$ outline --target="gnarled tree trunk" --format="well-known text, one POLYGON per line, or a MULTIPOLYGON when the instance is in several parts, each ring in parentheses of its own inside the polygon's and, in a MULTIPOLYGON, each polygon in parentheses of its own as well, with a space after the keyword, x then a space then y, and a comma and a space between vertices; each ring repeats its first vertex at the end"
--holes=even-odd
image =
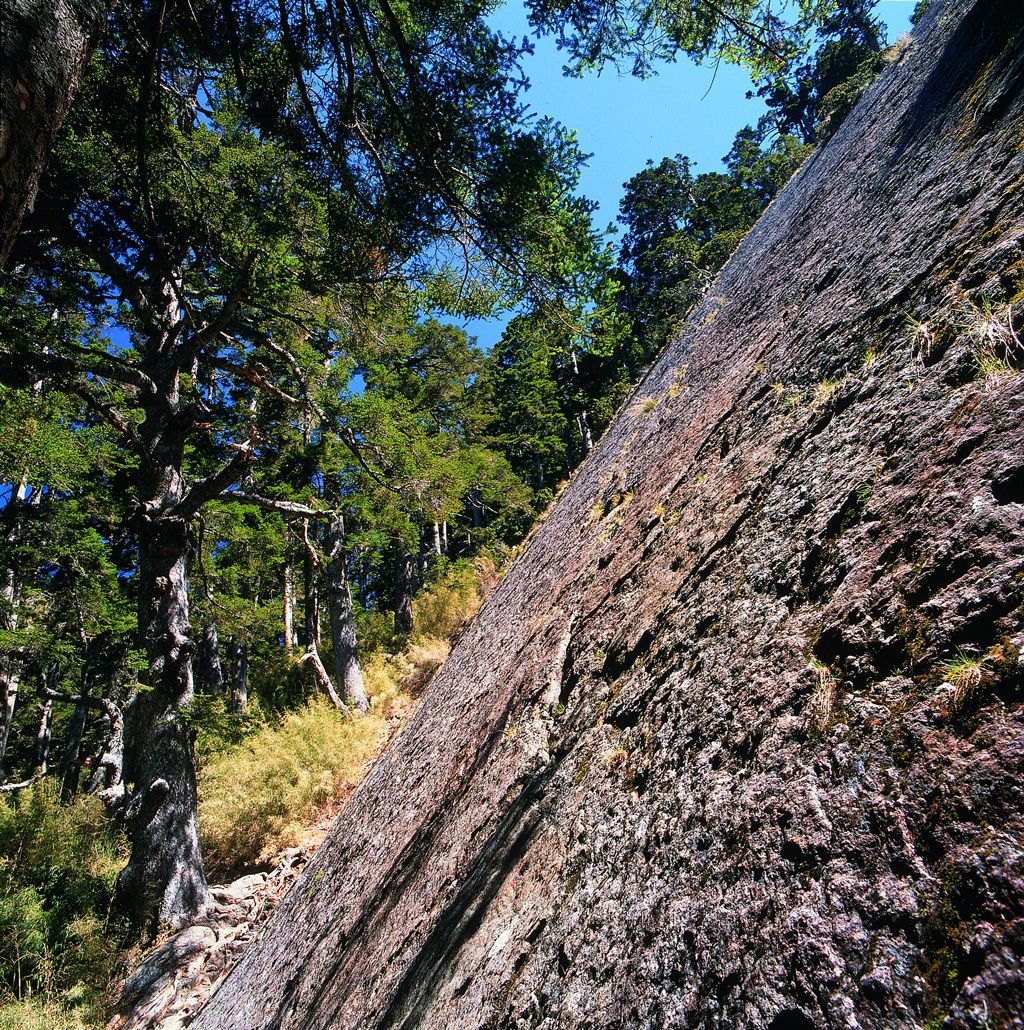
POLYGON ((138 544, 138 627, 147 656, 149 689, 140 698, 141 711, 134 743, 134 789, 125 814, 132 849, 129 863, 117 879, 117 899, 137 923, 146 918, 149 893, 155 887, 159 898, 159 919, 180 926, 202 913, 209 901, 199 842, 193 730, 181 711, 193 698, 192 660, 195 649, 189 618, 187 579, 190 543, 188 518, 201 501, 188 496, 182 474, 185 442, 193 420, 180 408, 179 369, 183 357, 176 344, 177 333, 154 334, 149 343, 148 363, 155 390, 142 398, 146 416, 140 434, 147 460, 141 463, 137 477, 139 511, 134 521, 138 544))
POLYGON ((85 66, 102 33, 114 0, 0 0, 0 267, 6 262, 25 211, 33 203, 45 160, 84 73, 85 66))
POLYGON ((138 923, 144 918, 149 889, 155 884, 160 894, 159 919, 181 926, 202 912, 209 901, 199 842, 193 730, 181 713, 193 695, 191 660, 194 649, 189 622, 186 576, 187 524, 181 517, 142 517, 139 528, 139 621, 147 653, 151 691, 145 695, 141 738, 137 743, 135 789, 126 814, 132 849, 129 863, 117 878, 117 899, 138 923))

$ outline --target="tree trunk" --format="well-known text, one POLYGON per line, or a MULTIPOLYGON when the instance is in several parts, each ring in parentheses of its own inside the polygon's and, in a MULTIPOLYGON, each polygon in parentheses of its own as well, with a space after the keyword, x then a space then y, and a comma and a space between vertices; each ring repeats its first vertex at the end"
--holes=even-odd
MULTIPOLYGON (((26 570, 20 569, 11 552, 22 536, 27 503, 38 504, 42 494, 38 488, 29 495, 25 477, 13 490, 5 511, 6 523, 4 542, 8 555, 0 574, 0 631, 12 633, 16 630, 22 582, 26 570)), ((0 661, 0 783, 7 782, 3 764, 20 683, 21 664, 12 658, 2 657, 0 661)))
POLYGON ((309 538, 309 520, 303 520, 303 537, 305 549, 303 566, 304 578, 304 637, 305 653, 299 662, 309 662, 309 671, 313 686, 325 693, 336 707, 341 707, 342 703, 326 671, 319 654, 319 603, 316 571, 318 560, 316 552, 309 538))
POLYGON ((311 645, 318 648, 320 637, 319 614, 319 601, 317 593, 316 570, 317 558, 308 534, 309 527, 308 520, 303 520, 303 529, 305 548, 303 562, 304 609, 303 642, 308 651, 311 645))
POLYGON ((284 567, 284 591, 283 610, 284 644, 285 648, 290 651, 298 646, 298 636, 295 629, 294 620, 294 612, 295 590, 293 569, 290 563, 286 563, 284 567))
POLYGON ((394 631, 397 636, 406 637, 411 633, 413 626, 413 612, 412 608, 413 586, 412 557, 399 533, 393 537, 396 550, 394 570, 394 631))
POLYGON ((189 622, 186 577, 187 525, 181 517, 144 515, 139 521, 139 621, 147 652, 151 691, 145 695, 142 750, 136 757, 137 780, 126 815, 132 849, 129 863, 117 879, 117 897, 138 926, 144 921, 151 884, 159 891, 159 918, 176 926, 184 925, 205 910, 209 897, 199 844, 193 730, 180 711, 193 697, 191 660, 194 649, 189 622))
POLYGON ((48 770, 49 751, 52 738, 52 724, 53 704, 52 700, 46 700, 42 706, 40 722, 36 740, 36 760, 39 772, 45 774, 48 770))
POLYGON ((221 697, 224 687, 224 680, 219 651, 219 641, 217 627, 215 622, 208 620, 204 625, 201 640, 201 646, 199 660, 199 679, 206 693, 214 697, 221 697))
POLYGON ((630 383, 635 383, 637 379, 635 363, 635 359, 633 351, 633 345, 631 340, 626 340, 623 350, 626 359, 627 367, 627 371, 630 383))
MULTIPOLYGON (((138 626, 148 662, 148 690, 139 697, 139 735, 135 742, 133 793, 124 814, 132 850, 128 864, 116 880, 117 901, 138 927, 143 923, 155 888, 159 919, 182 927, 205 911, 210 899, 199 845, 193 729, 182 711, 194 697, 192 660, 195 649, 190 623, 187 579, 190 539, 187 511, 181 505, 187 494, 182 472, 186 439, 196 417, 180 409, 178 332, 169 331, 163 337, 155 333, 148 341, 147 364, 156 389, 143 397, 145 418, 139 432, 146 457, 137 474, 138 510, 133 522, 138 543, 138 626)), ((168 291, 166 316, 171 327, 176 324, 175 306, 168 291)))
POLYGON ((590 429, 586 410, 582 409, 577 417, 577 423, 580 432, 582 443, 582 450, 584 459, 589 454, 593 446, 592 434, 590 429))
POLYGON ((47 692, 55 690, 60 673, 60 664, 55 662, 49 665, 42 674, 42 692, 44 696, 39 727, 36 740, 36 763, 41 774, 46 774, 48 770, 49 754, 52 737, 53 700, 45 696, 47 692))
POLYGON ((0 8, 0 267, 6 262, 25 211, 33 204, 44 163, 84 72, 84 68, 101 35, 114 0, 4 0, 0 8))
POLYGON ((62 775, 61 792, 61 802, 67 805, 77 792, 81 766, 81 746, 86 727, 87 717, 87 705, 86 701, 88 686, 83 684, 81 696, 83 700, 75 706, 68 733, 68 739, 61 762, 62 775))
POLYGON ((580 412, 577 419, 582 441, 582 447, 583 459, 588 456, 593 447, 593 441, 588 419, 577 356, 574 348, 570 348, 572 363, 572 369, 577 395, 580 405, 580 412))
POLYGON ((348 554, 344 546, 344 527, 342 517, 334 517, 329 524, 327 544, 330 560, 327 566, 327 584, 336 681, 343 701, 361 711, 367 711, 369 706, 358 657, 357 644, 352 602, 347 573, 348 554))
POLYGON ((247 642, 243 640, 233 640, 231 647, 231 679, 232 687, 230 705, 230 710, 235 714, 241 715, 245 713, 248 699, 247 686, 247 673, 248 669, 247 654, 247 642))
POLYGON ((565 444, 566 464, 567 475, 571 476, 575 470, 575 455, 571 431, 567 422, 563 427, 563 436, 565 444))
POLYGON ((105 739, 95 755, 95 764, 89 787, 90 792, 95 792, 116 787, 122 780, 124 749, 124 721, 122 713, 113 702, 106 701, 103 705, 109 725, 109 730, 105 739))

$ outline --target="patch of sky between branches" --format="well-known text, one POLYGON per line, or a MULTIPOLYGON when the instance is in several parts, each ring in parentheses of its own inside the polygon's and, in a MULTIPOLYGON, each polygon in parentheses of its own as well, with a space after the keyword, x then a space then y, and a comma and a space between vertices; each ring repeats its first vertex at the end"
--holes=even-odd
MULTIPOLYGON (((680 153, 690 157, 696 173, 719 170, 740 128, 755 124, 767 108, 759 98, 746 98, 752 87, 748 72, 734 65, 695 64, 685 58, 659 68, 656 75, 642 81, 612 68, 580 78, 567 78, 561 73, 565 60, 551 37, 535 41, 535 53, 522 58, 523 71, 531 85, 524 98, 535 115, 552 117, 577 133, 581 151, 592 155, 581 176, 579 192, 599 205, 594 217, 596 226, 615 225, 624 183, 643 168, 648 160, 658 163, 662 158, 680 153)), ((875 13, 886 25, 890 42, 909 29, 916 0, 880 0, 875 13)), ((490 25, 511 40, 530 34, 527 16, 520 2, 507 3, 489 16, 490 25)), ((497 343, 511 315, 486 319, 470 319, 461 324, 488 351, 497 343)))

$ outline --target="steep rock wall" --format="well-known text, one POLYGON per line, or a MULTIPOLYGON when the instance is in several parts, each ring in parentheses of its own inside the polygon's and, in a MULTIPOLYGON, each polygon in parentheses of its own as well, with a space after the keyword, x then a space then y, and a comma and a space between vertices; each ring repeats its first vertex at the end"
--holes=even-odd
POLYGON ((805 166, 745 241, 684 333, 654 367, 485 606, 426 696, 414 722, 374 769, 254 950, 227 980, 195 1025, 212 1028, 744 1028, 1021 1027, 1024 1008, 1024 768, 1020 651, 1024 640, 1024 377, 978 371, 976 353, 988 346, 1015 363, 1024 310, 1004 307, 1024 290, 1024 14, 1018 1, 936 3, 915 37, 826 148, 805 166))

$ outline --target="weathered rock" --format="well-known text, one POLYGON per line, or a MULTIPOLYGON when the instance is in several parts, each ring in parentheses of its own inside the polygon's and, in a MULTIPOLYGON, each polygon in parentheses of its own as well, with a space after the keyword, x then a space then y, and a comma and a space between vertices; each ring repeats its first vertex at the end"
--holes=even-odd
POLYGON ((193 1026, 214 1028, 701 1028, 771 1030, 944 1026, 947 1030, 1023 1026, 1024 746, 1020 653, 1024 620, 1024 376, 977 373, 990 310, 1002 319, 996 346, 1014 364, 1023 355, 1009 328, 1024 327, 1024 9, 1014 0, 936 3, 910 44, 825 148, 802 169, 737 252, 683 334, 653 368, 460 641, 404 735, 384 754, 259 940, 220 988, 193 1026), (959 680, 952 666, 961 650, 979 660, 976 679, 959 680))

